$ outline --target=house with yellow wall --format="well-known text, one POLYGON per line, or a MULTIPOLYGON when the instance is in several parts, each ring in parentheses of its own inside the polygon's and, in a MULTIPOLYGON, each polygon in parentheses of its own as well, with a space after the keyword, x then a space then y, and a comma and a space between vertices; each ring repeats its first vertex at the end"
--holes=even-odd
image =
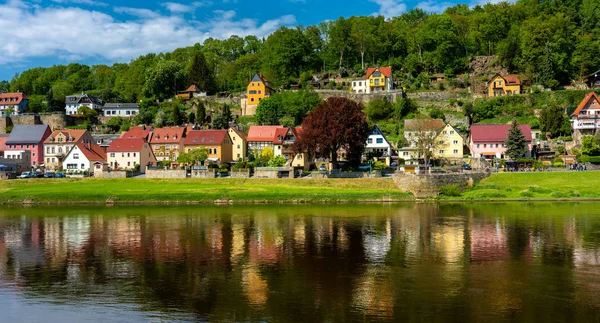
POLYGON ((185 152, 187 153, 194 149, 200 149, 204 148, 208 150, 207 159, 208 162, 224 163, 235 161, 232 156, 233 148, 232 141, 230 136, 228 130, 194 130, 188 132, 183 143, 185 152))
POLYGON ((433 153, 433 158, 457 159, 461 159, 463 156, 463 138, 457 130, 450 124, 446 124, 439 132, 436 138, 437 141, 443 142, 433 153))
POLYGON ((393 86, 392 67, 376 67, 374 68, 368 68, 366 72, 367 86, 367 93, 378 92, 384 92, 393 90, 393 86))
POLYGON ((487 84, 488 86, 488 97, 494 97, 503 96, 517 94, 521 94, 521 83, 518 77, 514 75, 509 75, 503 76, 499 74, 495 74, 490 80, 487 84))
POLYGON ((253 77, 248 85, 247 92, 247 104, 252 105, 257 105, 263 98, 268 97, 275 93, 275 92, 271 86, 270 82, 260 73, 256 73, 253 77))
POLYGON ((232 157, 234 161, 245 160, 247 156, 247 134, 242 131, 237 129, 231 126, 228 131, 230 137, 232 142, 232 157))

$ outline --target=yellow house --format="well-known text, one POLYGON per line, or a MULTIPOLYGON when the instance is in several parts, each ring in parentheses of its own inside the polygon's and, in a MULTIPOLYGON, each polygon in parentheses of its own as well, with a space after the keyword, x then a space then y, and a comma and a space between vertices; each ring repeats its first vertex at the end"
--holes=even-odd
POLYGON ((186 153, 194 149, 204 148, 208 150, 207 161, 219 163, 225 163, 235 161, 232 157, 233 147, 231 139, 228 130, 194 130, 188 132, 183 144, 186 153))
POLYGON ((156 165, 156 159, 148 143, 141 139, 132 139, 120 138, 113 141, 107 149, 107 162, 113 170, 130 170, 134 169, 136 164, 141 166, 140 167, 141 174, 145 172, 147 166, 152 166, 156 165))
POLYGON ((393 89, 393 84, 392 71, 391 67, 378 67, 374 68, 368 68, 366 72, 367 86, 366 93, 377 92, 382 92, 389 91, 393 89))
POLYGON ((232 144, 232 157, 234 161, 245 160, 247 155, 246 151, 247 149, 247 136, 244 132, 232 127, 230 127, 228 131, 232 144))
POLYGON ((444 128, 437 134, 436 140, 443 142, 433 153, 434 158, 459 159, 463 157, 463 139, 459 132, 450 124, 446 124, 444 128))
POLYGON ((503 77, 499 74, 495 74, 490 80, 487 84, 488 86, 488 97, 495 97, 516 94, 521 94, 521 85, 520 81, 517 76, 513 75, 507 75, 503 77))
POLYGON ((253 77, 248 85, 247 92, 247 104, 252 105, 258 105, 259 101, 266 97, 270 97, 271 95, 275 93, 270 83, 262 74, 256 73, 253 77))

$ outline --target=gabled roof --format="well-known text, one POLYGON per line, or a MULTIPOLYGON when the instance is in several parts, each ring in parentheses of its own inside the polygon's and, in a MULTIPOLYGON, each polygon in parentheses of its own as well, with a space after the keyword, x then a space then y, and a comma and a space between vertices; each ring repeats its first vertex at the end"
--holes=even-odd
POLYGON ((4 93, 0 94, 0 105, 8 105, 6 104, 13 105, 18 105, 24 100, 28 100, 28 98, 21 92, 17 92, 13 93, 4 93))
POLYGON ((185 90, 185 92, 201 92, 199 88, 194 84, 192 85, 185 90))
MULTIPOLYGON (((476 124, 471 126, 471 140, 474 142, 502 142, 507 139, 510 126, 509 124, 476 124)), ((532 136, 531 129, 529 124, 522 124, 518 126, 523 133, 527 141, 532 141, 532 136)))
POLYGON ((184 136, 186 128, 182 127, 167 127, 163 128, 155 128, 152 137, 149 142, 153 144, 156 143, 177 143, 181 142, 181 141, 184 136))
POLYGON ((65 104, 71 104, 75 103, 78 104, 85 98, 89 99, 91 102, 97 105, 103 105, 104 103, 101 98, 94 96, 82 93, 81 95, 76 95, 66 96, 65 99, 65 104), (73 101, 69 100, 69 98, 73 98, 73 97, 77 99, 73 101))
POLYGON ((49 125, 15 125, 6 143, 7 144, 38 144, 45 140, 46 132, 50 130, 49 125))
POLYGON ((4 151, 6 142, 8 138, 8 134, 0 134, 0 151, 4 151))
POLYGON ((87 130, 56 130, 52 132, 52 133, 45 141, 44 143, 47 144, 51 143, 55 143, 54 139, 61 133, 69 140, 69 138, 74 138, 69 142, 79 142, 82 138, 87 132, 87 130))
POLYGON ((271 89, 272 89, 271 86, 270 82, 260 73, 256 73, 252 78, 250 82, 261 82, 267 87, 271 89))
MULTIPOLYGON (((93 162, 100 161, 106 161, 106 153, 99 145, 79 143, 75 145, 78 149, 88 160, 93 162)), ((69 155, 75 151, 75 149, 71 149, 71 150, 68 155, 69 155)))
POLYGON ((275 143, 278 135, 284 136, 287 131, 287 128, 280 126, 250 126, 247 139, 248 142, 271 142, 275 143), (283 132, 283 135, 280 134, 283 132))
POLYGON ((139 109, 139 107, 140 107, 138 103, 106 103, 104 106, 105 109, 110 108, 135 108, 139 109))
POLYGON ((135 127, 131 127, 128 131, 124 132, 121 134, 121 138, 130 138, 128 139, 138 138, 142 139, 147 140, 151 133, 153 129, 151 127, 145 126, 137 126, 135 127))
POLYGON ((392 68, 390 67, 376 67, 374 68, 369 68, 367 69, 365 78, 369 78, 375 71, 378 71, 382 73, 385 77, 390 78, 392 74, 392 68))
POLYGON ((188 132, 188 133, 184 141, 184 145, 213 145, 217 144, 218 145, 222 144, 223 140, 228 136, 228 130, 195 130, 188 132))
POLYGON ((246 140, 248 135, 242 131, 234 127, 230 127, 229 129, 233 131, 241 138, 245 140, 246 140))
POLYGON ((437 131, 445 127, 445 122, 441 119, 406 119, 404 122, 404 131, 418 131, 422 130, 429 131, 437 131))
POLYGON ((519 85, 521 84, 519 79, 518 76, 514 75, 508 75, 502 76, 502 75, 497 73, 489 79, 491 80, 497 76, 503 79, 509 85, 519 85))
POLYGON ((107 152, 137 152, 141 151, 144 146, 145 141, 140 138, 128 139, 124 138, 120 138, 115 140, 111 143, 107 149, 107 152))
POLYGON ((600 99, 595 92, 591 92, 587 94, 586 94, 584 98, 577 107, 575 111, 573 112, 571 116, 576 116, 589 104, 592 99, 596 100, 596 102, 600 103, 600 99))
MULTIPOLYGON (((386 137, 383 133, 378 126, 379 125, 375 125, 372 129, 370 135, 369 133, 369 137, 375 135, 381 135, 387 144, 388 146, 393 147, 391 143, 388 141, 386 137)), ((368 147, 368 144, 367 145, 368 147)))

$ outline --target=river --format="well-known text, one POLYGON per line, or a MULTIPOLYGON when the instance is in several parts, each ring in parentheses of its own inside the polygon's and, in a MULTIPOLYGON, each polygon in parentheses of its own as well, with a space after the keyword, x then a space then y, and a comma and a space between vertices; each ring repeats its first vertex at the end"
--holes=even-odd
POLYGON ((6 207, 0 209, 0 322, 357 322, 452 321, 463 322, 508 321, 600 321, 600 203, 488 203, 478 202, 470 204, 451 204, 240 206, 150 206, 6 207))

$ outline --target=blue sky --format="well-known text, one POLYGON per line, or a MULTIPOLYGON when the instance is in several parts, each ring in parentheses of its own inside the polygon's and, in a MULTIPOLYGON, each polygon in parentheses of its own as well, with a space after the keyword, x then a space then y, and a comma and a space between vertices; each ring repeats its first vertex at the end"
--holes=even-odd
MULTIPOLYGON (((422 0, 414 1, 388 0, 284 0, 263 2, 246 0, 207 0, 180 2, 173 0, 158 1, 120 0, 0 0, 0 80, 10 80, 13 75, 31 67, 78 62, 88 64, 127 62, 136 57, 152 52, 164 52, 201 42, 208 37, 224 39, 234 34, 242 36, 250 34, 264 38, 281 26, 310 25, 326 20, 355 15, 380 15, 391 17, 417 6, 431 12, 440 12, 457 0, 441 1, 422 0), (256 3, 264 3, 257 8, 256 3)), ((471 0, 470 5, 489 1, 485 0, 471 0)))

